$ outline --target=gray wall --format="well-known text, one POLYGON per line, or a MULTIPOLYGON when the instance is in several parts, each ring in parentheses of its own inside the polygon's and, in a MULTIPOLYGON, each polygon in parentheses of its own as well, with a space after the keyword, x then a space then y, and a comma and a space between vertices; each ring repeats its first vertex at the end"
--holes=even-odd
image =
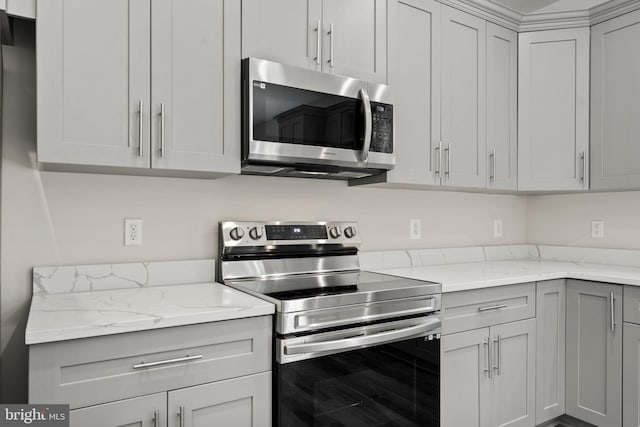
POLYGON ((4 47, 5 79, 1 215, 0 306, 2 395, 0 402, 26 402, 27 352, 24 344, 24 330, 31 294, 30 272, 33 266, 139 261, 212 258, 216 256, 217 222, 224 219, 274 219, 295 220, 340 219, 359 221, 365 250, 462 246, 507 243, 524 243, 526 239, 527 198, 516 196, 358 188, 350 188, 344 182, 239 176, 215 180, 198 180, 38 172, 35 161, 36 138, 35 127, 35 79, 32 23, 16 27, 16 46, 4 47), (143 218, 143 247, 123 247, 123 221, 125 217, 143 218), (423 240, 409 240, 409 218, 422 218, 423 240), (504 221, 503 239, 492 238, 494 217, 504 221))

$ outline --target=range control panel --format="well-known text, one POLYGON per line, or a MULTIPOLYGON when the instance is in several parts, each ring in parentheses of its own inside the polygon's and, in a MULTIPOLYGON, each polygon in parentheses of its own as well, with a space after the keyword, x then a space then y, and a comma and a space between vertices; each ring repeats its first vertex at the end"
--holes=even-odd
POLYGON ((226 221, 220 223, 220 231, 224 247, 281 245, 304 244, 310 245, 333 244, 342 244, 357 247, 361 242, 357 223, 353 222, 259 222, 237 221, 226 221))

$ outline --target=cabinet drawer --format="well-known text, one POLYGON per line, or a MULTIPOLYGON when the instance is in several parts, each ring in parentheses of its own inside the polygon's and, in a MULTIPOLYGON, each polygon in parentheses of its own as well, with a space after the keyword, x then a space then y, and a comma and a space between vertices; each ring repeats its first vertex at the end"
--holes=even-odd
POLYGON ((443 294, 442 304, 443 308, 443 334, 448 334, 485 327, 493 325, 535 317, 535 282, 522 284, 487 288, 443 294))
POLYGON ((272 316, 250 318, 83 339, 34 345, 30 347, 29 402, 68 403, 71 409, 241 376, 270 370, 272 353, 272 316))
POLYGON ((631 323, 640 324, 640 287, 636 286, 624 286, 623 309, 623 321, 631 323))

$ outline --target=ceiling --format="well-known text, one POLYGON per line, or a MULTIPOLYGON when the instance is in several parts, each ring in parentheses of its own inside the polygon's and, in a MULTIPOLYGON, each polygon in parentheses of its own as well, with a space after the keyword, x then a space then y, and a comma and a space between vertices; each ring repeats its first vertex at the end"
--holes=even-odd
POLYGON ((587 10, 598 5, 608 2, 612 0, 489 0, 506 7, 524 15, 532 14, 587 10))

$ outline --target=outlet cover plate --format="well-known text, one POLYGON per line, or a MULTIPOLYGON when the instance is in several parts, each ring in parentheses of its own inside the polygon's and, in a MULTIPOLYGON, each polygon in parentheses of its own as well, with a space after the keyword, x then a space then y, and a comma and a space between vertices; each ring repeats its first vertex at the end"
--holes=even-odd
POLYGON ((593 220, 591 223, 591 234, 592 238, 604 238, 604 221, 600 220, 593 220))
POLYGON ((142 219, 126 218, 124 222, 124 246, 142 245, 142 219))
POLYGON ((421 239, 421 220, 419 219, 410 219, 410 239, 415 240, 421 239))

